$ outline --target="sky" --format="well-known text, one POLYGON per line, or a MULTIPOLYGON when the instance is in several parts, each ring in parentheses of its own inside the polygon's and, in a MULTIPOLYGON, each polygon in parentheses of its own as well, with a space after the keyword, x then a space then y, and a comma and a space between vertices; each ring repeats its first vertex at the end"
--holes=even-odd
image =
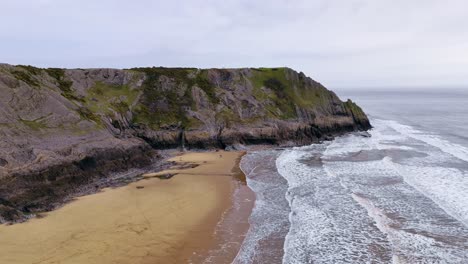
POLYGON ((192 67, 206 68, 273 67, 286 66, 302 72, 330 88, 401 87, 438 87, 445 86, 468 87, 468 1, 461 0, 249 0, 160 1, 138 0, 0 0, 0 63, 23 64, 45 67, 88 68, 127 68, 139 66, 192 67))

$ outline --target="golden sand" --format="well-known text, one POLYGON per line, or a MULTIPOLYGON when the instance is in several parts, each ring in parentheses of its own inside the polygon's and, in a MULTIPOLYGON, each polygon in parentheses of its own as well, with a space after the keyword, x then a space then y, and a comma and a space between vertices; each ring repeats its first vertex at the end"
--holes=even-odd
POLYGON ((199 163, 199 167, 177 171, 177 175, 167 180, 161 180, 150 174, 148 178, 125 186, 113 189, 106 189, 99 193, 81 197, 59 209, 46 214, 44 218, 30 220, 24 223, 8 226, 0 225, 0 263, 28 264, 35 263, 71 263, 75 264, 86 263, 186 263, 191 254, 201 250, 209 244, 215 226, 222 214, 231 204, 230 197, 234 187, 232 176, 242 152, 206 152, 204 153, 188 153, 172 159, 177 162, 199 163))

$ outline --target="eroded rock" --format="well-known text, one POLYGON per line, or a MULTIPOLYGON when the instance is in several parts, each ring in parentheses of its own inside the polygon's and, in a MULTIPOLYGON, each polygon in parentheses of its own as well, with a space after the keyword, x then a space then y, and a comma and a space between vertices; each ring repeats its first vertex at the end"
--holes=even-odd
POLYGON ((85 185, 114 173, 134 168, 148 166, 158 156, 154 149, 175 148, 236 148, 249 144, 302 145, 331 139, 335 136, 346 132, 369 129, 370 125, 365 113, 352 101, 342 102, 335 94, 305 75, 288 68, 252 69, 137 68, 128 70, 108 69, 42 69, 29 66, 15 66, 0 64, 0 170, 0 221, 17 221, 32 213, 51 209, 85 185))

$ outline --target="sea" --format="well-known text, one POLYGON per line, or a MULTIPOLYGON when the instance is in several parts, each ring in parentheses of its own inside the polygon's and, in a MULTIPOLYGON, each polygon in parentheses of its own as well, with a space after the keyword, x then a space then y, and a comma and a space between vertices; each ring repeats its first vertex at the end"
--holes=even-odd
POLYGON ((333 263, 457 263, 468 264, 468 89, 438 89, 343 90, 337 94, 344 100, 350 98, 363 108, 368 115, 373 127, 369 132, 370 136, 360 133, 353 133, 319 144, 293 148, 261 150, 249 152, 241 161, 241 168, 247 176, 247 184, 255 192, 256 198, 253 210, 249 219, 250 227, 239 252, 233 263, 333 263))

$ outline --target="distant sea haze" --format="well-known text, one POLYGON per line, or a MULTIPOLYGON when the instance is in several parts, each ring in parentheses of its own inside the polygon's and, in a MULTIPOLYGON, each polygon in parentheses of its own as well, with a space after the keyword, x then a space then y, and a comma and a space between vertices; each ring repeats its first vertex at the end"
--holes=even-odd
POLYGON ((326 143, 283 150, 274 150, 251 152, 242 159, 241 166, 248 178, 248 184, 256 192, 257 200, 250 220, 251 228, 234 263, 449 263, 468 263, 468 144, 468 92, 444 89, 439 92, 408 91, 350 92, 339 94, 342 99, 350 98, 358 103, 369 115, 374 128, 370 131, 371 137, 363 137, 358 134, 347 135, 326 143))
POLYGON ((343 90, 337 95, 342 99, 350 98, 355 101, 372 117, 389 120, 393 120, 426 132, 439 135, 443 139, 468 147, 468 88, 443 88, 437 89, 433 88, 425 90, 421 88, 419 89, 372 90, 343 90))

